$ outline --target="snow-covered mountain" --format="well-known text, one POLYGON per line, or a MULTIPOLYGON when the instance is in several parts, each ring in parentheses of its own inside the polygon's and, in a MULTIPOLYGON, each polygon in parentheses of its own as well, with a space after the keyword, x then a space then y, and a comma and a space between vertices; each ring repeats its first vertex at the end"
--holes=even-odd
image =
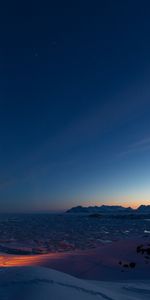
POLYGON ((150 299, 150 280, 136 281, 110 282, 96 282, 81 280, 66 274, 46 268, 38 267, 21 267, 17 268, 0 268, 0 299, 3 300, 64 300, 68 299, 77 300, 97 300, 95 299, 104 300, 146 300, 150 299))
POLYGON ((91 206, 87 207, 79 206, 74 207, 68 210, 67 209, 67 213, 132 213, 134 210, 131 208, 130 207, 126 208, 122 206, 118 206, 103 205, 101 206, 91 206))
POLYGON ((137 212, 142 213, 150 213, 150 205, 142 205, 138 207, 137 212))
POLYGON ((150 205, 142 205, 137 208, 138 209, 133 209, 130 207, 126 207, 128 208, 118 205, 102 205, 100 206, 91 206, 87 207, 79 206, 74 207, 66 211, 68 213, 85 213, 92 214, 90 213, 113 214, 128 213, 133 214, 131 213, 149 214, 150 214, 150 205))

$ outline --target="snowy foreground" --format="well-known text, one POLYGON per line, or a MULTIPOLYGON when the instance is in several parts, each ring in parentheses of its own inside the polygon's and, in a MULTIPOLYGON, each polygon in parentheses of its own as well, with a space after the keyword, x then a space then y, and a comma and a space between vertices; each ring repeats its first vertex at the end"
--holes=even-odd
POLYGON ((81 280, 61 272, 55 271, 51 269, 40 267, 20 267, 16 268, 0 268, 0 300, 58 300, 74 299, 81 300, 79 299, 86 300, 102 299, 109 300, 124 300, 135 299, 137 300, 150 299, 150 280, 137 281, 107 282, 100 281, 96 282, 81 280))

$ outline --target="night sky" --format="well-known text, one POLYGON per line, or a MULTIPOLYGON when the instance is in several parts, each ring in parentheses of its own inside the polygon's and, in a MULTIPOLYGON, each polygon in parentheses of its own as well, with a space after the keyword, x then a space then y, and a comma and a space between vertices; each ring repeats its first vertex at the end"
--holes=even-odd
POLYGON ((31 1, 29 3, 9 1, 0 9, 0 163, 0 212, 15 211, 23 212, 30 211, 49 211, 62 210, 77 205, 85 205, 118 204, 135 206, 141 203, 146 204, 150 203, 150 1, 129 0, 123 1, 118 0, 76 1, 31 1))

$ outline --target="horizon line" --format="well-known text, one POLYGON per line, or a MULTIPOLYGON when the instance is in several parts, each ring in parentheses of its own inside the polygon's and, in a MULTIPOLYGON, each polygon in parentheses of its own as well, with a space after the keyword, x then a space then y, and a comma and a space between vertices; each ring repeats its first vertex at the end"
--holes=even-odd
POLYGON ((136 206, 130 205, 129 206, 120 204, 109 204, 93 205, 87 205, 77 204, 76 206, 72 206, 67 208, 59 209, 52 209, 36 210, 25 210, 7 211, 0 211, 0 214, 33 214, 31 213, 35 214, 42 213, 40 214, 49 213, 53 214, 60 213, 65 213, 66 211, 71 209, 75 207, 79 207, 79 206, 84 208, 93 207, 97 207, 108 206, 106 207, 120 206, 124 208, 131 208, 132 210, 136 210, 141 206, 150 206, 150 204, 144 204, 142 203, 136 206))

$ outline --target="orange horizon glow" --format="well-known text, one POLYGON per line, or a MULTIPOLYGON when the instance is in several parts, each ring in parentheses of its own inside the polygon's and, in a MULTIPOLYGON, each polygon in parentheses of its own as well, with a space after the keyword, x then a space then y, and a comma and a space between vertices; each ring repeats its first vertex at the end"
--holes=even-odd
MULTIPOLYGON (((71 206, 68 202, 67 204, 69 204, 64 206, 66 207, 61 207, 53 209, 51 207, 45 206, 41 208, 24 211, 24 210, 15 211, 11 211, 11 213, 63 213, 72 208, 72 207, 81 206, 85 207, 92 206, 96 206, 109 205, 107 206, 119 205, 126 208, 129 207, 133 208, 131 209, 136 209, 141 205, 150 205, 150 200, 141 200, 141 198, 136 200, 134 200, 135 198, 135 196, 130 196, 124 197, 119 196, 115 197, 109 197, 105 198, 104 196, 104 201, 98 200, 83 200, 75 201, 77 200, 72 201, 71 206), (122 199, 122 201, 118 201, 121 199, 122 199)), ((8 211, 4 211, 4 213, 8 213, 8 211)))
POLYGON ((47 207, 44 209, 39 209, 32 212, 48 212, 63 213, 68 210, 72 208, 73 207, 80 206, 80 205, 84 207, 93 206, 109 205, 111 206, 115 205, 119 205, 126 208, 131 207, 132 209, 136 209, 141 205, 150 205, 150 200, 143 200, 145 201, 138 200, 134 201, 130 200, 125 201, 125 200, 121 202, 113 200, 111 201, 102 202, 100 201, 82 201, 74 203, 71 206, 69 205, 64 208, 56 209, 55 210, 47 207))
POLYGON ((14 255, 8 254, 0 255, 0 267, 16 267, 27 266, 31 266, 40 265, 45 262, 49 259, 57 259, 61 257, 67 255, 64 253, 51 253, 47 254, 31 255, 14 255))
MULTIPOLYGON (((83 205, 81 204, 77 204, 80 205, 84 207, 93 206, 99 206, 103 205, 112 206, 117 206, 119 205, 126 208, 131 207, 132 209, 136 209, 141 205, 150 205, 150 203, 148 204, 138 203, 140 204, 136 203, 133 203, 129 204, 131 203, 125 204, 118 203, 116 202, 117 203, 111 202, 107 203, 102 203, 104 204, 96 203, 91 203, 93 204, 89 203, 89 204, 87 203, 83 205)), ((71 207, 67 209, 73 208, 71 207)))
MULTIPOLYGON (((126 199, 128 198, 126 198, 121 201, 116 200, 118 199, 114 199, 110 200, 108 198, 105 202, 97 201, 85 201, 82 203, 78 205, 80 205, 87 206, 85 207, 90 206, 94 206, 109 205, 107 206, 119 205, 126 208, 129 207, 134 208, 132 209, 137 209, 139 206, 144 205, 150 205, 150 200, 144 200, 142 201, 141 199, 137 200, 133 200, 133 197, 129 198, 129 200, 126 199)), ((121 198, 120 196, 119 198, 121 198)))

